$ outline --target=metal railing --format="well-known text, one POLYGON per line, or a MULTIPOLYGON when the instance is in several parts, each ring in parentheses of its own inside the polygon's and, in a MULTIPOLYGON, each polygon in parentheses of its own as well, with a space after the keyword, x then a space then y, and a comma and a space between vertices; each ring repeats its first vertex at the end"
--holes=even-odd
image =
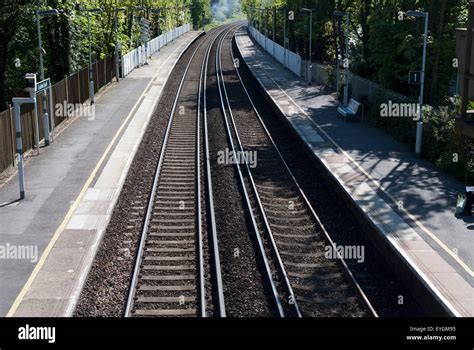
POLYGON ((283 65, 298 76, 301 76, 301 65, 302 61, 301 56, 287 49, 271 40, 272 39, 267 38, 261 33, 253 27, 249 27, 249 32, 252 37, 256 40, 259 45, 267 51, 270 55, 276 59, 283 65))
POLYGON ((147 58, 154 54, 162 47, 166 45, 174 39, 186 33, 190 30, 190 24, 185 24, 185 25, 175 28, 149 41, 146 45, 144 44, 136 48, 123 56, 122 59, 123 66, 122 73, 122 77, 126 76, 132 71, 136 68, 141 66, 146 63, 147 58))

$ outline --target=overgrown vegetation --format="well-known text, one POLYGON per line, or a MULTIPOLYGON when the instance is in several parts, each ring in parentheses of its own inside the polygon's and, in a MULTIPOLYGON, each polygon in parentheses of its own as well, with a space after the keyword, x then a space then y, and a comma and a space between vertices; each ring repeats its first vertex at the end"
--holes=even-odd
POLYGON ((39 64, 38 42, 35 10, 57 9, 64 12, 57 15, 42 17, 40 21, 45 57, 45 76, 50 78, 54 82, 88 65, 89 41, 87 31, 87 13, 79 9, 101 8, 103 12, 91 13, 91 35, 93 60, 102 58, 114 52, 116 43, 120 43, 124 53, 134 48, 140 41, 140 28, 138 22, 141 17, 151 20, 152 26, 151 37, 191 21, 194 27, 201 27, 213 17, 210 0, 43 0, 31 1, 23 0, 3 0, 0 4, 0 111, 4 110, 13 95, 22 93, 24 74, 28 72, 39 72, 39 64), (115 16, 117 7, 123 10, 117 12, 117 31, 115 31, 115 16), (155 10, 162 8, 160 14, 155 10), (17 61, 22 65, 16 66, 17 61))
MULTIPOLYGON (((351 72, 380 84, 384 88, 409 96, 409 102, 416 102, 419 94, 419 85, 409 85, 408 73, 421 67, 424 26, 423 19, 400 16, 400 12, 415 10, 430 12, 425 93, 425 103, 434 107, 425 119, 423 156, 466 183, 474 181, 472 153, 474 142, 456 130, 454 118, 459 110, 452 100, 455 87, 456 67, 452 66, 455 55, 455 28, 464 27, 467 19, 467 4, 465 0, 255 0, 242 0, 242 9, 259 30, 275 40, 282 45, 284 40, 284 8, 294 13, 294 20, 287 20, 288 49, 300 54, 304 59, 308 59, 309 17, 307 12, 302 12, 301 8, 313 8, 313 38, 311 60, 335 65, 336 49, 344 46, 344 24, 333 15, 336 10, 349 13, 351 18, 349 32, 350 51, 348 56, 351 72), (444 106, 449 106, 449 113, 444 112, 444 106), (257 8, 266 8, 270 10, 262 11, 257 8)), ((380 104, 386 102, 383 92, 379 91, 363 101, 370 121, 400 141, 414 148, 415 138, 415 122, 409 118, 381 118, 380 113, 380 104)), ((343 59, 346 52, 339 49, 339 53, 343 59)))

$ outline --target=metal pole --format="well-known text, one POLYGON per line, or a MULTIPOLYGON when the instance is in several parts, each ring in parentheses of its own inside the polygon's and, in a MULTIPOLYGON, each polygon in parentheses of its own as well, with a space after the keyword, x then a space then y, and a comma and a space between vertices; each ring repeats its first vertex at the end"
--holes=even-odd
POLYGON ((34 105, 34 112, 35 136, 35 140, 37 152, 38 156, 40 154, 39 139, 39 122, 38 107, 36 103, 34 105))
POLYGON ((94 104, 94 83, 93 79, 92 62, 92 47, 91 43, 90 22, 90 14, 88 11, 87 15, 88 23, 88 27, 89 47, 89 89, 90 105, 94 104))
POLYGON ((256 15, 255 15, 256 17, 257 22, 258 20, 258 24, 256 28, 259 31, 261 31, 261 21, 260 10, 256 8, 255 11, 256 15))
MULTIPOLYGON (((69 104, 69 99, 68 82, 68 75, 65 75, 65 82, 66 100, 68 106, 69 104)), ((67 117, 69 117, 69 115, 70 114, 66 113, 67 117)))
POLYGON ((10 124, 11 140, 12 162, 12 166, 15 166, 16 151, 15 148, 15 138, 14 115, 14 111, 12 111, 12 105, 8 103, 8 112, 10 124))
POLYGON ((37 31, 39 46, 40 61, 39 59, 40 66, 40 79, 43 80, 44 78, 43 56, 42 43, 41 33, 40 26, 40 15, 38 10, 36 10, 37 31))
MULTIPOLYGON (((140 49, 140 38, 137 38, 136 47, 136 59, 137 65, 135 66, 139 67, 141 66, 140 54, 141 54, 140 49)), ((137 14, 136 19, 136 21, 139 25, 139 17, 137 14)))
POLYGON ((429 14, 427 11, 425 14, 424 38, 423 53, 422 61, 421 84, 420 88, 419 111, 419 119, 417 123, 416 138, 416 152, 419 156, 421 154, 422 142, 423 117, 423 103, 424 95, 425 73, 427 46, 428 27, 429 21, 429 14))
POLYGON ((286 33, 286 29, 287 13, 287 9, 285 6, 284 11, 284 26, 283 30, 284 34, 284 65, 287 66, 287 46, 286 33))
POLYGON ((256 28, 256 23, 258 19, 258 15, 255 8, 252 8, 253 25, 253 26, 256 30, 257 26, 256 28))
POLYGON ((262 30, 262 27, 263 17, 261 9, 255 9, 258 10, 258 19, 259 17, 258 26, 258 30, 261 34, 262 30))
POLYGON ((250 10, 250 27, 256 28, 255 27, 255 16, 254 11, 255 11, 253 7, 251 7, 250 10))
POLYGON ((133 42, 133 23, 134 15, 133 13, 134 9, 132 9, 131 12, 131 17, 130 22, 131 20, 130 29, 131 27, 130 34, 130 38, 129 47, 132 48, 133 42))
POLYGON ((268 36, 267 22, 268 22, 267 10, 265 7, 264 11, 265 17, 265 51, 267 51, 267 40, 266 40, 268 36))
POLYGON ((174 20, 174 28, 172 25, 172 41, 176 40, 175 39, 175 29, 177 26, 177 8, 175 8, 176 12, 176 17, 174 16, 172 16, 174 20))
MULTIPOLYGON (((158 13, 157 28, 157 37, 161 36, 160 35, 160 25, 161 13, 161 9, 158 9, 158 13)), ((159 54, 160 50, 161 47, 159 39, 157 39, 158 41, 158 52, 159 54)))
POLYGON ((463 70, 462 79, 462 83, 461 94, 462 92, 461 101, 461 117, 464 121, 467 116, 467 106, 469 99, 468 91, 470 82, 469 76, 471 71, 472 42, 473 34, 472 30, 474 25, 474 2, 471 1, 469 4, 468 17, 467 27, 466 48, 464 58, 465 66, 463 70))
MULTIPOLYGON (((336 35, 336 95, 339 99, 339 83, 340 78, 339 71, 339 35, 336 35)), ((338 17, 338 21, 339 23, 339 19, 338 17)))
MULTIPOLYGON (((120 80, 119 75, 119 47, 118 49, 119 43, 118 44, 118 39, 116 36, 115 53, 115 60, 116 78, 117 82, 120 80)), ((118 15, 117 17, 118 13, 116 9, 115 13, 114 28, 115 34, 117 37, 118 25, 118 15)))
POLYGON ((309 49, 309 57, 308 76, 309 80, 308 84, 311 85, 312 81, 312 71, 311 73, 312 65, 311 61, 312 45, 312 30, 313 32, 312 25, 312 14, 313 10, 311 8, 310 10, 310 30, 309 49))
POLYGON ((47 109, 46 95, 46 91, 45 89, 42 93, 42 100, 44 119, 44 130, 45 146, 49 146, 50 142, 50 136, 49 115, 47 109))
POLYGON ((346 107, 348 104, 348 94, 349 84, 348 80, 349 62, 349 32, 350 18, 350 14, 348 13, 347 12, 346 16, 345 41, 345 59, 347 60, 347 64, 345 66, 345 81, 344 92, 343 103, 346 107))
MULTIPOLYGON (((46 91, 42 91, 42 102, 44 118, 43 119, 44 134, 45 140, 45 146, 49 146, 50 141, 49 140, 49 130, 50 132, 49 123, 49 118, 47 109, 46 96, 46 91)), ((43 53, 41 32, 40 25, 40 14, 38 10, 36 10, 36 15, 37 29, 39 49, 40 59, 40 79, 44 81, 44 68, 43 53)), ((39 154, 39 123, 38 119, 39 117, 36 108, 35 104, 35 129, 36 127, 35 134, 35 141, 37 149, 37 153, 39 154)))
POLYGON ((49 91, 49 102, 50 110, 51 134, 51 142, 54 142, 54 134, 55 124, 54 117, 53 102, 53 98, 52 85, 50 82, 49 91))
POLYGON ((273 41, 272 48, 273 46, 273 57, 275 57, 275 39, 276 23, 275 24, 276 18, 276 7, 274 7, 273 10, 273 19, 272 17, 273 25, 273 31, 272 35, 273 41))
POLYGON ((20 199, 24 199, 25 197, 24 171, 23 153, 23 149, 21 131, 21 124, 20 103, 16 103, 14 99, 13 100, 14 112, 15 116, 16 136, 16 141, 18 157, 18 165, 19 179, 20 195, 20 199))

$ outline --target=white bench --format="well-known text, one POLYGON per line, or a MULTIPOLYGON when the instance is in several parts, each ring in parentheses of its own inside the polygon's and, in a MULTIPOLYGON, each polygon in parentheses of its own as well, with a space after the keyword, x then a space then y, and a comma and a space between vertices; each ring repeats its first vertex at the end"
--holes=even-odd
POLYGON ((344 121, 345 120, 349 117, 355 117, 358 115, 358 111, 361 106, 362 108, 362 115, 361 119, 363 119, 363 105, 359 102, 352 98, 351 98, 347 106, 342 106, 338 107, 337 112, 344 117, 344 121))

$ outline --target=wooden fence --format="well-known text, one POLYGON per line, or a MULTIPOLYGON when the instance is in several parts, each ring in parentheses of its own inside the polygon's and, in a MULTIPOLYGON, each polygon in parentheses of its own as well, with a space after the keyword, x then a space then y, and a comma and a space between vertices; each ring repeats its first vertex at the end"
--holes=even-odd
MULTIPOLYGON (((64 103, 81 104, 89 99, 89 85, 88 78, 89 72, 87 67, 63 79, 52 86, 53 113, 54 123, 56 126, 68 118, 61 115, 57 115, 55 106, 59 103, 64 104, 64 103)), ((0 113, 0 173, 11 165, 15 165, 16 149, 15 132, 16 134, 13 108, 10 108, 0 113)), ((95 85, 94 89, 96 93, 115 78, 115 61, 113 56, 108 56, 103 59, 92 64, 93 77, 95 85)), ((21 116, 23 147, 24 152, 34 147, 35 134, 34 125, 34 121, 35 113, 32 104, 22 105, 21 112, 21 116)), ((38 94, 37 99, 38 120, 40 140, 44 138, 43 121, 44 117, 42 99, 38 94)), ((46 101, 49 103, 49 90, 46 101)), ((48 112, 51 111, 48 104, 48 112)))

